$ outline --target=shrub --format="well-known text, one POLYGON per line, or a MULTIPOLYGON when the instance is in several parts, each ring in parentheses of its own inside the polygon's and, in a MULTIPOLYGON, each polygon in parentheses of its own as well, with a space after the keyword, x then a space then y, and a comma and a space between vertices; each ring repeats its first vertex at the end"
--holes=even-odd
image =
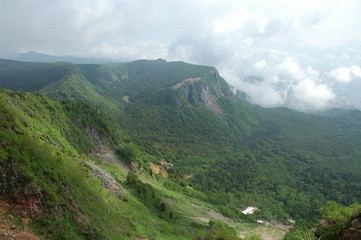
POLYGON ((361 204, 354 204, 347 207, 337 203, 333 201, 329 201, 325 207, 320 209, 322 216, 328 223, 319 226, 316 231, 317 236, 324 240, 332 240, 337 238, 343 231, 345 229, 350 225, 350 218, 360 212, 361 208, 361 204))

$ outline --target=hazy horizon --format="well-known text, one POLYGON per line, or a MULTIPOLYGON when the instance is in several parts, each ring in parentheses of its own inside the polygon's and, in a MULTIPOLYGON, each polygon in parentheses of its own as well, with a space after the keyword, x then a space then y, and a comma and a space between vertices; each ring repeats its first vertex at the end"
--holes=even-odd
POLYGON ((215 66, 228 83, 249 95, 249 102, 266 107, 286 106, 301 111, 320 110, 332 107, 354 108, 361 109, 361 30, 357 30, 361 22, 361 1, 355 0, 302 0, 245 1, 227 0, 174 1, 156 0, 151 1, 139 0, 99 0, 51 1, 39 0, 29 1, 23 0, 17 1, 3 0, 0 12, 0 28, 2 35, 0 42, 0 57, 8 58, 16 53, 22 53, 30 51, 59 56, 68 55, 81 57, 104 58, 119 61, 128 61, 138 59, 152 59, 163 58, 169 61, 179 60, 199 64, 215 66))

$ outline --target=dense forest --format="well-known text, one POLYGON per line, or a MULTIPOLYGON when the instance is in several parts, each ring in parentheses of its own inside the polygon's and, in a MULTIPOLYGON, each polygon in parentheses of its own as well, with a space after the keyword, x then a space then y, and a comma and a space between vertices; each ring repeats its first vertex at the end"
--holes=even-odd
MULTIPOLYGON (((344 227, 349 217, 358 211, 359 205, 353 205, 361 201, 360 151, 361 137, 361 112, 354 110, 336 110, 315 114, 306 114, 283 108, 266 109, 251 105, 235 96, 215 68, 159 59, 154 61, 142 60, 116 65, 53 63, 30 63, 0 60, 0 88, 1 110, 0 171, 4 177, 1 186, 2 201, 17 205, 18 209, 6 209, 21 212, 25 202, 19 198, 31 198, 38 210, 29 212, 32 223, 29 227, 37 234, 53 239, 133 239, 137 236, 155 239, 237 239, 235 228, 214 219, 208 224, 193 222, 185 217, 184 203, 209 207, 225 217, 237 222, 255 222, 260 219, 288 224, 295 219, 296 225, 286 239, 309 234, 306 230, 316 224, 318 219, 339 211, 344 217, 339 227, 344 227), (113 152, 129 170, 125 171, 122 165, 106 162, 99 157, 113 152), (256 206, 260 209, 252 216, 242 214, 240 210, 248 206, 256 206), (170 178, 161 177, 153 172, 154 165, 168 173, 170 178), (116 193, 110 190, 108 180, 116 185, 116 193), (328 201, 337 202, 337 207, 325 207, 328 201), (342 205, 352 205, 345 211, 342 205), (98 175, 110 177, 106 181, 98 175), (30 195, 25 192, 32 188, 30 195)), ((248 239, 258 239, 255 234, 248 239)))

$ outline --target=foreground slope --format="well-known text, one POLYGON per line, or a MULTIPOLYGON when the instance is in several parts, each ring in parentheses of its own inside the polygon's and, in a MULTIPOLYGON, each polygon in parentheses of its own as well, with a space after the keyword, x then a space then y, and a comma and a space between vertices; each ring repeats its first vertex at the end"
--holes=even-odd
POLYGON ((69 113, 69 103, 61 104, 39 94, 16 92, 0 89, 0 146, 0 211, 0 236, 7 240, 17 236, 25 236, 31 239, 140 239, 148 238, 163 239, 191 239, 194 234, 207 228, 201 225, 197 227, 187 226, 191 223, 178 216, 178 213, 162 203, 164 196, 161 192, 148 185, 141 183, 135 175, 127 178, 126 173, 117 166, 99 162, 94 154, 88 156, 83 153, 97 148, 91 138, 96 131, 99 138, 105 134, 115 139, 108 138, 108 146, 118 143, 114 140, 120 136, 115 132, 107 132, 105 125, 111 126, 104 116, 94 111, 89 107, 85 110, 83 104, 79 109, 73 102, 69 113), (93 134, 89 135, 84 129, 90 126, 94 127, 93 134), (87 112, 87 119, 82 119, 80 112, 87 112), (72 120, 73 115, 77 115, 77 122, 72 120), (146 195, 138 194, 142 191, 146 191, 146 195), (2 229, 8 225, 12 229, 2 229), (108 170, 112 174, 107 173, 103 168, 108 170))
MULTIPOLYGON (((79 101, 90 105, 107 115, 112 122, 127 135, 128 140, 135 142, 150 154, 156 156, 155 163, 160 164, 162 158, 174 165, 170 170, 171 178, 183 185, 192 187, 208 193, 204 200, 212 203, 229 207, 236 213, 236 208, 242 208, 248 205, 255 205, 262 209, 256 215, 260 218, 285 220, 291 217, 298 219, 309 219, 317 216, 317 209, 328 200, 335 200, 341 203, 350 204, 361 200, 359 147, 361 143, 360 124, 361 115, 359 111, 348 111, 331 116, 317 116, 300 113, 286 109, 264 109, 250 105, 237 99, 230 90, 226 83, 212 67, 193 65, 181 62, 167 62, 161 59, 153 61, 141 60, 113 67, 102 65, 75 65, 62 63, 66 66, 66 73, 54 63, 30 68, 25 63, 2 60, 5 70, 1 71, 0 86, 17 90, 36 91, 43 93, 55 99, 79 101), (36 76, 45 76, 49 67, 60 74, 41 78, 36 76), (31 73, 30 69, 36 73, 30 80, 24 76, 31 73), (14 71, 6 65, 14 66, 14 71)), ((223 210, 232 216, 232 211, 223 210)))
POLYGON ((273 239, 280 240, 286 232, 268 227, 261 227, 255 224, 242 224, 243 220, 234 221, 221 215, 215 207, 199 200, 205 194, 175 183, 168 179, 141 171, 136 175, 128 171, 111 150, 118 146, 127 156, 121 155, 124 161, 142 162, 145 170, 154 165, 144 159, 155 158, 137 149, 129 151, 128 144, 122 142, 122 133, 115 130, 105 116, 88 105, 74 102, 58 102, 36 93, 14 92, 0 88, 0 147, 0 238, 5 239, 24 239, 28 240, 49 239, 194 239, 205 237, 221 238, 227 240, 237 239, 237 232, 233 228, 248 232, 272 233, 273 239))

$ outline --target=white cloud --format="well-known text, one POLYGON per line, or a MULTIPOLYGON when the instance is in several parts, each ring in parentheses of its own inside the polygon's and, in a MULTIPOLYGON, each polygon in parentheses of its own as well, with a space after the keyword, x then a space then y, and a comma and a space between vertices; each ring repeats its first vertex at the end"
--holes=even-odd
MULTIPOLYGON (((271 0, 198 0, 177 0, 173 1, 159 0, 69 0, 59 1, 37 0, 2 0, 0 11, 0 58, 20 50, 31 50, 59 55, 71 55, 101 57, 122 60, 145 58, 155 59, 161 57, 170 60, 181 60, 199 64, 212 65, 218 68, 228 82, 250 95, 251 102, 266 106, 279 106, 284 105, 297 108, 308 104, 310 109, 325 106, 327 101, 332 102, 332 93, 337 92, 332 88, 337 83, 349 83, 361 76, 359 64, 361 60, 361 31, 357 31, 355 27, 361 25, 361 0, 271 0), (307 90, 311 92, 306 99, 315 99, 308 101, 300 97, 299 93, 307 90), (322 92, 319 97, 315 92, 322 92)), ((347 95, 346 89, 342 94, 347 95)), ((336 94, 335 98, 342 97, 336 94)))
POLYGON ((350 56, 347 54, 342 54, 341 57, 345 59, 350 59, 350 56))
POLYGON ((88 54, 90 56, 97 57, 101 57, 108 58, 112 56, 124 56, 124 60, 130 61, 137 59, 150 59, 165 58, 169 55, 167 46, 163 45, 161 42, 153 41, 135 41, 132 45, 129 44, 125 45, 115 46, 108 43, 104 43, 98 46, 89 49, 88 54))
POLYGON ((213 22, 213 32, 216 34, 224 34, 229 33, 236 30, 239 30, 247 20, 249 18, 249 14, 244 10, 240 9, 227 14, 224 16, 218 19, 213 22))
POLYGON ((293 79, 298 79, 296 80, 303 78, 305 74, 304 73, 301 69, 299 65, 294 60, 290 59, 285 59, 287 60, 282 61, 278 66, 279 75, 286 78, 293 79))
POLYGON ((350 67, 340 67, 333 70, 329 73, 330 76, 339 82, 348 83, 356 79, 357 79, 361 78, 361 68, 357 65, 353 65, 350 67))
POLYGON ((322 109, 326 107, 334 100, 335 96, 331 88, 324 84, 317 84, 314 80, 310 79, 304 79, 292 88, 293 95, 295 102, 293 103, 297 109, 302 110, 318 110, 322 109))
POLYGON ((352 65, 351 69, 352 75, 356 78, 361 78, 361 68, 357 65, 352 65))
POLYGON ((338 81, 347 83, 348 82, 352 81, 351 73, 349 68, 345 67, 340 67, 336 69, 335 69, 330 72, 330 76, 332 77, 338 81))
POLYGON ((250 102, 256 104, 267 107, 286 106, 302 111, 317 110, 331 106, 335 98, 335 94, 329 84, 325 83, 319 72, 310 66, 304 66, 295 59, 290 53, 271 50, 260 49, 253 52, 241 61, 237 61, 241 64, 231 70, 221 72, 225 77, 229 79, 231 84, 240 90, 247 94, 250 102))
POLYGON ((255 85, 247 83, 241 82, 240 85, 242 90, 244 90, 250 98, 249 100, 253 103, 256 104, 266 107, 274 107, 279 106, 284 104, 284 97, 281 92, 277 91, 272 85, 270 85, 266 82, 265 82, 260 85, 255 85))
POLYGON ((263 69, 268 66, 267 62, 265 60, 262 60, 258 61, 255 63, 253 65, 255 69, 259 70, 263 69))

